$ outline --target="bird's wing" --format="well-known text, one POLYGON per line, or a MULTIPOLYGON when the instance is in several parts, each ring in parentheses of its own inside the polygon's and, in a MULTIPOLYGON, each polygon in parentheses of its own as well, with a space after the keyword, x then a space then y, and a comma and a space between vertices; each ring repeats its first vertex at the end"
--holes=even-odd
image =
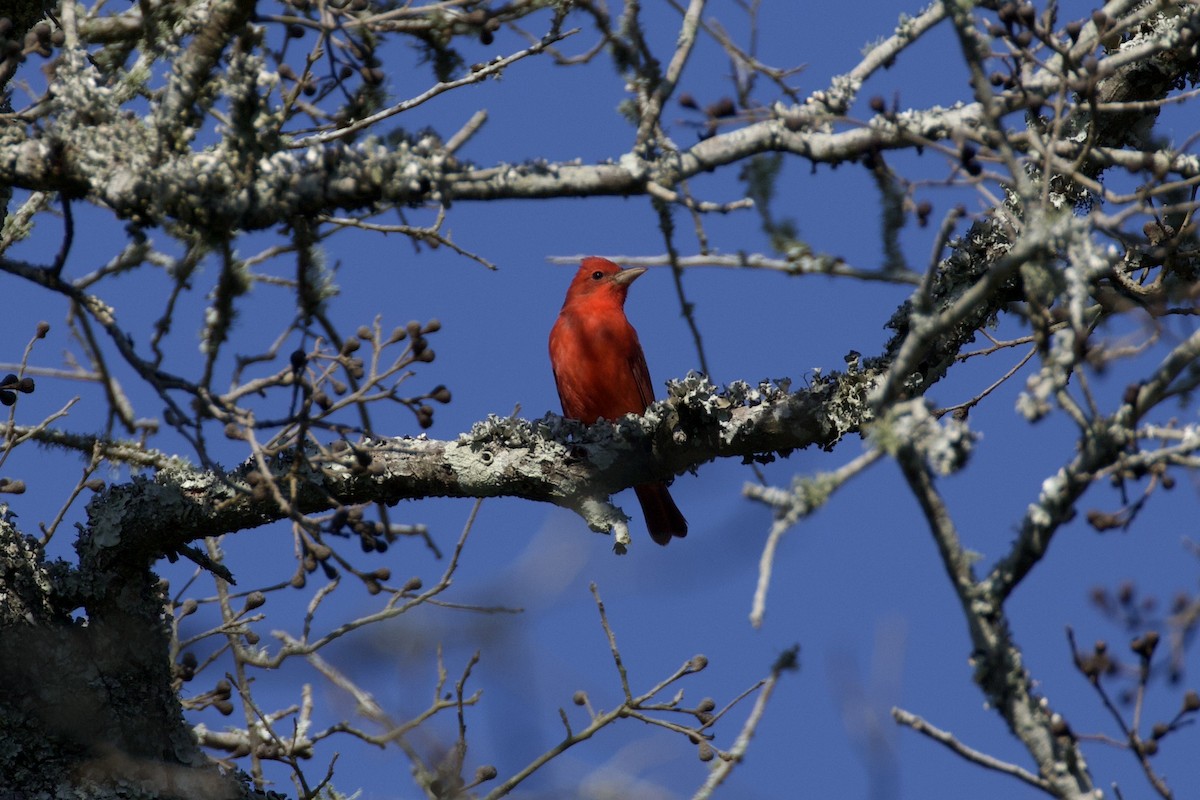
POLYGON ((566 398, 563 394, 562 383, 559 378, 558 371, 552 366, 552 370, 555 382, 557 392, 559 396, 561 406, 566 414, 568 408, 570 407, 566 398))
POLYGON ((634 347, 629 359, 629 364, 636 385, 641 398, 643 410, 654 402, 654 393, 653 386, 644 354, 635 334, 634 347))

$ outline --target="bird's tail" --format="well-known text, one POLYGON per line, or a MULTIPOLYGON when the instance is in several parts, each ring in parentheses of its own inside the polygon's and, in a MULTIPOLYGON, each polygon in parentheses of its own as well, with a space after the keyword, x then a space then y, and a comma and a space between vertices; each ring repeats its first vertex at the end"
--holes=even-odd
POLYGON ((653 483, 634 486, 636 495, 641 505, 646 523, 652 539, 659 545, 667 545, 672 537, 685 537, 687 533, 687 522, 675 504, 665 483, 653 483))

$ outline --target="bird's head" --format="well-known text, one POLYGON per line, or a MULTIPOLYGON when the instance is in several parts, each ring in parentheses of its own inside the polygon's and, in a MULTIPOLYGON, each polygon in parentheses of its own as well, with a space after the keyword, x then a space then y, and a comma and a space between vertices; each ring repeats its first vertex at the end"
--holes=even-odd
POLYGON ((598 298, 609 297, 623 304, 631 283, 647 270, 643 267, 636 267, 623 269, 611 261, 598 257, 587 257, 582 260, 581 265, 572 281, 567 293, 567 302, 580 298, 598 298))

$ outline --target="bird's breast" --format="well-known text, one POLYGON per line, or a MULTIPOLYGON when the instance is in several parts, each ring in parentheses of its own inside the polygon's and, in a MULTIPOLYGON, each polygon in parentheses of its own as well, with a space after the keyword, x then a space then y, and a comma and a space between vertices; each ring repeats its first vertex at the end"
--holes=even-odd
POLYGON ((568 314, 566 308, 550 333, 550 354, 565 416, 590 424, 600 418, 615 420, 628 413, 642 413, 645 409, 634 366, 643 357, 636 333, 621 313, 616 319, 609 315, 568 314))

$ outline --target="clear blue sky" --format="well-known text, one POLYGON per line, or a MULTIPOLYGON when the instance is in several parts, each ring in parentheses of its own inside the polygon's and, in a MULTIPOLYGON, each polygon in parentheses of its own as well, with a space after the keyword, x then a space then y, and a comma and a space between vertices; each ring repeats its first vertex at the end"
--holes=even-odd
MULTIPOLYGON (((893 463, 883 461, 788 534, 778 555, 765 626, 755 631, 746 620, 770 513, 740 496, 751 468, 723 461, 676 480, 672 492, 691 524, 689 537, 664 549, 649 543, 631 492, 617 500, 634 518, 635 545, 623 559, 566 510, 512 499, 485 501, 448 601, 525 608, 517 617, 428 608, 342 642, 325 653, 400 719, 424 709, 433 693, 435 644, 442 642, 452 682, 476 648, 483 652, 469 685, 484 692, 469 713, 469 768, 493 762, 505 777, 558 741, 560 706, 582 727, 572 693, 585 689, 597 708, 610 708, 619 698, 619 684, 587 585, 598 583, 635 691, 648 688, 697 652, 709 657, 709 668, 679 684, 689 701, 712 695, 719 707, 763 676, 781 651, 800 643, 802 670, 783 679, 747 757, 724 789, 724 797, 1023 798, 1036 793, 1012 778, 984 771, 890 720, 889 708, 899 704, 985 752, 1030 769, 1032 763, 972 683, 965 624, 921 516, 893 463)), ((559 410, 545 343, 573 268, 548 265, 550 255, 661 254, 664 245, 647 199, 455 204, 445 226, 456 242, 500 265, 495 273, 443 249, 418 252, 403 238, 348 232, 329 241, 329 261, 340 263, 333 313, 347 331, 381 314, 385 327, 437 317, 444 328, 429 340, 439 356, 412 379, 414 390, 447 384, 455 399, 438 410, 430 436, 450 439, 491 413, 533 417, 559 410)), ((1072 624, 1085 645, 1103 637, 1123 652, 1129 637, 1089 607, 1089 590, 1131 579, 1163 599, 1195 585, 1196 563, 1180 541, 1195 534, 1195 487, 1183 481, 1168 503, 1159 498, 1131 533, 1096 534, 1080 521, 1065 531, 1010 604, 1014 634, 1043 690, 1079 733, 1119 734, 1085 681, 1073 670, 1063 628, 1072 624)), ((848 350, 876 355, 887 337, 882 325, 909 292, 902 287, 709 268, 689 271, 685 278, 715 382, 790 377, 799 386, 812 369, 839 370, 848 350)), ((621 80, 602 58, 588 69, 552 69, 546 60, 525 60, 498 80, 441 96, 396 121, 413 131, 429 124, 448 137, 478 108, 490 119, 460 155, 481 165, 530 159, 600 161, 626 153, 634 131, 614 110, 624 96, 621 80)), ((968 470, 941 483, 966 542, 988 566, 1005 549, 1041 482, 1072 456, 1074 440, 1058 418, 1031 427, 1013 409, 1025 372, 973 411, 970 423, 984 436, 968 470)), ((601 796, 588 787, 617 786, 612 796, 641 799, 687 797, 707 772, 687 741, 629 720, 573 750, 528 782, 516 796, 601 796)), ((809 65, 790 81, 806 95, 855 65, 863 45, 893 31, 899 6, 869 1, 826 4, 763 3, 759 58, 775 66, 809 65)), ((781 181, 776 213, 793 217, 811 246, 867 269, 880 263, 878 194, 861 166, 817 167, 792 160, 781 181)), ((699 366, 668 270, 653 270, 633 287, 626 310, 641 336, 657 387, 699 366)), ((941 28, 862 90, 860 118, 874 93, 913 108, 970 99, 948 26, 941 28)), ((418 797, 399 750, 377 752, 344 737, 326 745, 308 770, 318 780, 334 750, 341 751, 334 785, 368 800, 418 797)), ((76 466, 25 446, 2 473, 26 479, 32 491, 11 504, 28 530, 53 515, 76 466)), ((227 538, 230 563, 242 586, 287 579, 293 568, 291 536, 274 526, 227 538)), ((61 303, 7 280, 5 295, 21 299, 4 318, 12 359, 37 318, 56 326, 34 361, 53 366, 64 348, 61 303)), ((141 273, 110 285, 111 301, 143 347, 165 300, 166 280, 141 273)), ((260 677, 261 702, 272 709, 299 701, 299 681, 313 682, 326 722, 353 712, 351 700, 297 663, 272 680, 260 677)), ((241 315, 239 352, 261 349, 281 330, 290 307, 286 291, 258 285, 241 315)), ((45 380, 21 412, 46 413, 83 394, 64 426, 83 431, 96 426, 102 398, 88 386, 45 380)), ((90 213, 66 269, 74 277, 95 269, 117 251, 121 229, 102 213, 90 213)), ((930 393, 939 406, 964 401, 992 382, 1021 357, 1016 349, 968 365, 930 393)), ((450 549, 472 503, 441 500, 397 506, 392 521, 427 524, 440 547, 450 549)), ((707 38, 696 51, 680 87, 705 104, 728 93, 728 63, 707 38)), ((768 250, 754 211, 704 218, 711 246, 721 252, 768 250)), ((829 453, 800 451, 761 470, 771 484, 836 467, 863 451, 853 439, 829 453)), ((1087 750, 1098 786, 1118 781, 1129 798, 1149 795, 1132 756, 1102 744, 1087 750)), ((443 566, 414 541, 356 563, 435 581, 443 566)), ((175 371, 195 375, 202 296, 184 304, 170 343, 175 371)), ((1200 779, 1189 732, 1166 740, 1157 764, 1182 794, 1200 779)), ((396 99, 422 92, 432 78, 407 51, 389 62, 388 89, 396 99)), ((318 628, 380 604, 348 578, 318 620, 318 628)), ((261 631, 298 629, 309 592, 272 596, 261 631)), ((652 43, 666 61, 679 16, 654 1, 645 5, 652 43)), ((739 197, 735 167, 692 183, 697 198, 721 202, 739 197)), ((1170 719, 1181 696, 1157 683, 1147 702, 1147 718, 1170 719)), ((713 2, 707 11, 745 43, 744 15, 734 2, 713 2)), ((917 270, 927 262, 932 231, 911 229, 905 236, 906 256, 917 270)), ((425 752, 449 744, 454 722, 450 716, 411 740, 425 752)), ((411 414, 376 410, 379 428, 399 436, 419 433, 411 414)), ((491 47, 463 48, 469 60, 518 49, 519 37, 502 30, 491 47)), ((717 746, 728 748, 751 706, 746 700, 717 729, 717 746)), ((663 115, 681 146, 696 134, 680 121, 696 118, 673 103, 663 115)), ((896 157, 924 177, 945 177, 949 166, 931 154, 922 161, 896 157)), ((935 220, 955 201, 980 208, 974 196, 930 190, 935 220)), ((677 246, 686 255, 698 250, 687 215, 676 212, 677 246)), ((13 256, 49 260, 58 242, 46 234, 13 256)), ((1094 490, 1084 507, 1117 508, 1117 493, 1094 490)), ((52 554, 70 558, 69 529, 58 533, 52 554)), ((586 31, 561 46, 578 53, 595 41, 586 31)), ((137 391, 140 414, 158 414, 159 402, 137 391)), ((163 563, 161 572, 179 586, 188 569, 163 563)), ((1119 393, 1125 383, 1119 376, 1100 380, 1101 393, 1119 393)), ((210 264, 196 286, 207 287, 215 272, 210 264)), ((406 211, 410 222, 428 221, 428 213, 406 211)), ((776 97, 760 79, 759 100, 776 97)))

